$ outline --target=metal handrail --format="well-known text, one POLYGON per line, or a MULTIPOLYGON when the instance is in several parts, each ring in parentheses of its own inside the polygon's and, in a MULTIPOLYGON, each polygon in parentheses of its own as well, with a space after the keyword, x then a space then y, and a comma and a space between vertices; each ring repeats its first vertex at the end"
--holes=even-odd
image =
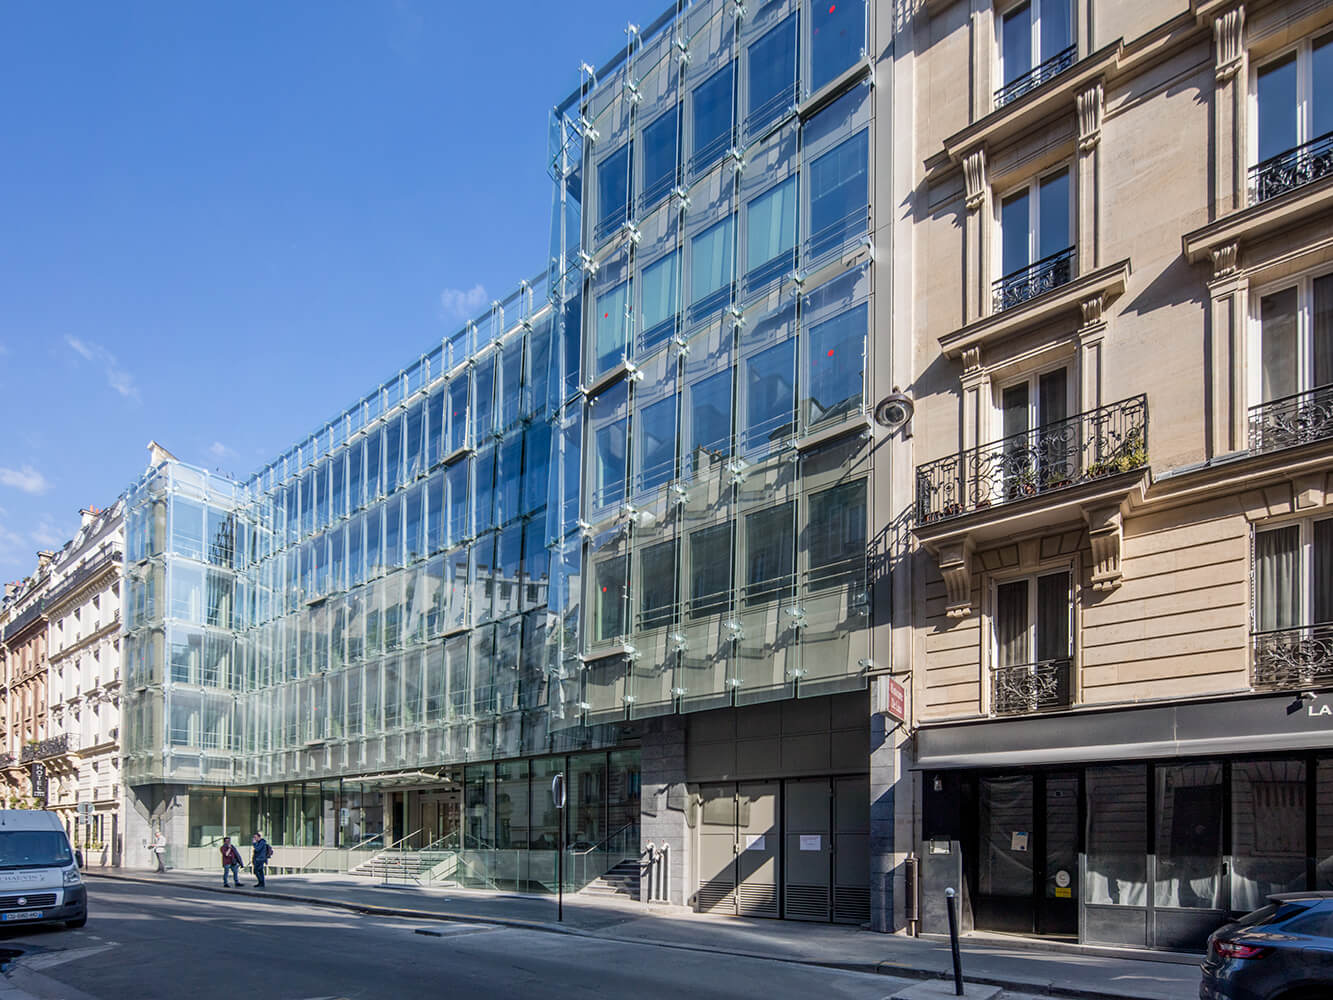
POLYGON ((386 846, 384 850, 386 851, 398 848, 407 841, 424 831, 424 827, 419 829, 392 843, 386 846))
POLYGON ((1248 412, 1249 448, 1251 452, 1269 452, 1333 437, 1333 384, 1311 388, 1263 402, 1250 407, 1248 412))
POLYGON ((1258 204, 1316 180, 1333 174, 1333 131, 1268 158, 1251 167, 1248 172, 1251 204, 1258 204))
POLYGON ((570 854, 574 856, 584 856, 597 850, 607 844, 612 840, 631 828, 639 825, 637 821, 630 821, 618 829, 587 849, 579 850, 570 849, 570 854))
POLYGON ((1077 45, 1071 45, 995 91, 994 96, 994 107, 998 109, 1034 90, 1070 67, 1075 63, 1077 56, 1077 45))
POLYGON ((1017 306, 1068 283, 1073 279, 1076 263, 1076 246, 1069 246, 1001 277, 992 282, 992 313, 997 314, 1017 306))

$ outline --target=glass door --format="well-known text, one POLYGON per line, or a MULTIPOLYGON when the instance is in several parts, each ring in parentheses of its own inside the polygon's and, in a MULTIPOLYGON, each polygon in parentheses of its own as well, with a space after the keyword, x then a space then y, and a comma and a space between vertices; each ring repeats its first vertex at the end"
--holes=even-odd
POLYGON ((1078 774, 1049 774, 1044 776, 1044 841, 1042 855, 1045 866, 1040 873, 1037 932, 1044 934, 1077 936, 1078 931, 1079 882, 1078 875, 1078 841, 1080 826, 1079 815, 1081 798, 1078 774))

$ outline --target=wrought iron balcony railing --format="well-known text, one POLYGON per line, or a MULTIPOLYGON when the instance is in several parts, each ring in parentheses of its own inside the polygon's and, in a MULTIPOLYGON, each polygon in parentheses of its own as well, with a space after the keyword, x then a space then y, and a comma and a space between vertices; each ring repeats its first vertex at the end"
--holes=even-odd
POLYGON ((22 748, 20 758, 21 763, 48 758, 67 752, 69 747, 69 739, 68 734, 62 734, 33 743, 27 744, 22 748))
POLYGON ((1249 173, 1250 204, 1258 204, 1326 176, 1333 176, 1333 131, 1272 157, 1250 168, 1249 173))
POLYGON ((999 313, 1017 306, 1067 283, 1074 277, 1076 251, 1073 246, 1051 255, 995 281, 992 286, 992 313, 999 313))
POLYGON ((916 483, 916 516, 918 526, 1099 479, 1147 466, 1148 422, 1146 394, 1127 399, 917 467, 916 483))
POLYGON ((1249 409, 1249 450, 1254 453, 1264 453, 1297 446, 1333 437, 1333 383, 1257 405, 1249 409))
POLYGON ((1323 624, 1257 632, 1252 635, 1253 649, 1252 684, 1255 689, 1280 690, 1301 690, 1333 684, 1333 624, 1323 624))
POLYGON ((1071 67, 1077 61, 1077 47, 1072 45, 1027 72, 994 92, 994 105, 997 110, 1030 92, 1071 67))
POLYGON ((1071 705, 1071 659, 1067 657, 1026 664, 991 668, 991 709, 993 714, 1001 715, 1025 713, 1066 708, 1071 705))

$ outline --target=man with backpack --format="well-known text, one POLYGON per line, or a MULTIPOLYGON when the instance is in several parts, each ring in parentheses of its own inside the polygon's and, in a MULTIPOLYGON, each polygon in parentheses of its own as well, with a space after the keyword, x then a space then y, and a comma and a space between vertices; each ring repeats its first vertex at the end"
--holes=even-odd
POLYGON ((230 837, 224 837, 220 850, 223 869, 224 887, 230 887, 229 875, 237 887, 242 885, 239 880, 239 871, 242 864, 242 859, 237 849, 231 842, 230 837))
POLYGON ((254 832, 252 839, 252 852, 251 865, 256 878, 257 887, 266 887, 264 868, 273 855, 273 850, 259 832, 254 832))

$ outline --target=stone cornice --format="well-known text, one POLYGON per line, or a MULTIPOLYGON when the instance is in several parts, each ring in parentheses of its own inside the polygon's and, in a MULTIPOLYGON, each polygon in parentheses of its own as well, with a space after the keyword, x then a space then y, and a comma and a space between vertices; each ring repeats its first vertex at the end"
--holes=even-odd
POLYGON ((1213 258, 1214 253, 1226 255, 1228 246, 1253 241, 1312 221, 1319 216, 1333 212, 1333 176, 1300 187, 1271 199, 1227 215, 1182 237, 1183 254, 1190 263, 1213 258))
POLYGON ((1333 459, 1333 438, 1298 447, 1255 455, 1240 453, 1194 467, 1177 471, 1154 481, 1139 503, 1133 505, 1134 513, 1162 510, 1197 503, 1201 500, 1240 493, 1274 481, 1288 480, 1314 472, 1327 472, 1333 459))
POLYGON ((53 665, 58 663, 110 635, 119 633, 121 623, 118 616, 116 619, 56 653, 50 653, 48 643, 48 662, 53 665))

